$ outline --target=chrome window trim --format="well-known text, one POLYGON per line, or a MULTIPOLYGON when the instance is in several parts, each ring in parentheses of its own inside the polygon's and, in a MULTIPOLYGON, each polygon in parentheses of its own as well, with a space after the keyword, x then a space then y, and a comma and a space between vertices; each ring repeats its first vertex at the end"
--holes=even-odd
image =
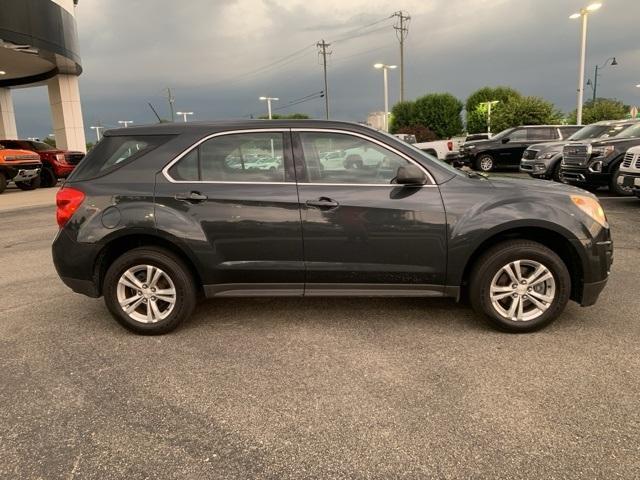
MULTIPOLYGON (((327 128, 301 127, 303 128, 291 128, 291 132, 311 132, 334 133, 350 135, 362 138, 376 144, 389 151, 390 151, 406 160, 421 169, 431 183, 423 186, 437 186, 435 180, 428 170, 423 166, 410 157, 391 146, 383 142, 361 133, 348 130, 333 129, 327 128)), ((298 181, 298 184, 323 185, 319 183, 307 182, 302 183, 298 181)), ((363 184, 346 184, 339 183, 335 184, 323 184, 326 185, 365 185, 363 184)), ((385 186, 398 184, 368 184, 371 185, 380 185, 385 186)))
POLYGON ((219 136, 250 133, 262 133, 275 132, 286 133, 292 130, 289 128, 255 128, 253 129, 234 130, 219 132, 215 133, 202 138, 190 146, 168 163, 161 171, 165 178, 171 183, 182 184, 186 183, 191 184, 258 184, 281 185, 296 185, 295 181, 272 182, 250 181, 224 181, 202 180, 176 180, 171 177, 168 172, 171 167, 197 147, 208 140, 219 136))

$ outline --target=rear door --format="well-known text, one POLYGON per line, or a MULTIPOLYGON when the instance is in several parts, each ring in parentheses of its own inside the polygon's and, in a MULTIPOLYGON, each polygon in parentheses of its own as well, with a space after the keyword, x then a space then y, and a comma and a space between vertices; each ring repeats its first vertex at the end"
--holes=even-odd
POLYGON ((315 129, 293 129, 293 141, 301 211, 306 271, 305 295, 406 294, 441 295, 444 283, 447 257, 446 246, 446 222, 443 204, 437 185, 433 182, 423 186, 401 186, 391 183, 399 167, 412 163, 409 158, 380 141, 361 134, 337 130, 315 129), (325 152, 339 150, 345 153, 344 160, 329 159, 325 152))
POLYGON ((187 242, 205 272, 205 290, 210 295, 238 296, 243 295, 302 295, 304 283, 304 268, 300 219, 289 129, 254 129, 214 134, 202 140, 167 166, 157 177, 156 190, 156 221, 159 229, 187 242))

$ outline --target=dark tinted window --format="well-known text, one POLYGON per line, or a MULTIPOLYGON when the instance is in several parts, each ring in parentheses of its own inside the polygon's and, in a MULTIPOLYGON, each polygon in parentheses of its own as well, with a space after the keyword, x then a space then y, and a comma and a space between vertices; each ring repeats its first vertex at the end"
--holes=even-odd
POLYGON ((525 129, 516 129, 507 135, 511 142, 515 142, 528 140, 527 139, 527 130, 525 129))
POLYGON ((131 162, 140 157, 169 140, 172 136, 162 135, 148 136, 105 136, 85 157, 73 172, 72 177, 75 180, 84 180, 104 174, 116 169, 123 165, 131 162))
POLYGON ((567 138, 582 129, 582 127, 580 126, 561 126, 559 128, 561 132, 563 138, 567 138))
POLYGON ((257 132, 253 133, 232 134, 216 136, 204 142, 192 150, 173 166, 169 170, 169 176, 175 180, 184 181, 255 182, 281 182, 285 181, 283 134, 279 132, 257 132))
POLYGON ((528 140, 546 140, 558 138, 557 130, 555 128, 547 127, 535 127, 527 129, 528 140))

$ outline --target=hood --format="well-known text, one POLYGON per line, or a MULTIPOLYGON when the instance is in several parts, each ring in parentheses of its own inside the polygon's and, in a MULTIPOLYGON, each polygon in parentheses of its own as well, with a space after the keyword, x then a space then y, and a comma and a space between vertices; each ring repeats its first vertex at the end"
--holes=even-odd
POLYGON ((593 194, 574 186, 546 180, 526 179, 507 177, 489 177, 489 181, 491 185, 498 189, 510 189, 520 191, 523 196, 528 192, 532 192, 544 194, 552 194, 565 195, 578 194, 582 195, 593 196, 593 194))
POLYGON ((564 141, 559 141, 540 143, 535 144, 531 145, 528 149, 540 151, 552 150, 556 150, 561 151, 564 145, 568 143, 565 139, 564 141))
POLYGON ((613 137, 613 138, 597 140, 590 142, 594 148, 595 147, 609 145, 614 145, 623 143, 634 142, 638 145, 640 145, 640 138, 621 138, 613 137))

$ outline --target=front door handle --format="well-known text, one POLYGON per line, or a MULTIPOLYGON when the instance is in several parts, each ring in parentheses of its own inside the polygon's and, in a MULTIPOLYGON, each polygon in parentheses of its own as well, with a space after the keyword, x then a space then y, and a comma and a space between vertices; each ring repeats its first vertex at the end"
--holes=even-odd
POLYGON ((204 201, 208 199, 207 195, 202 194, 196 191, 192 191, 188 193, 182 193, 176 194, 174 198, 177 200, 183 200, 196 203, 199 202, 204 201))
POLYGON ((330 209, 338 207, 339 203, 327 197, 321 197, 316 200, 307 200, 306 205, 310 207, 315 207, 321 209, 330 209))

